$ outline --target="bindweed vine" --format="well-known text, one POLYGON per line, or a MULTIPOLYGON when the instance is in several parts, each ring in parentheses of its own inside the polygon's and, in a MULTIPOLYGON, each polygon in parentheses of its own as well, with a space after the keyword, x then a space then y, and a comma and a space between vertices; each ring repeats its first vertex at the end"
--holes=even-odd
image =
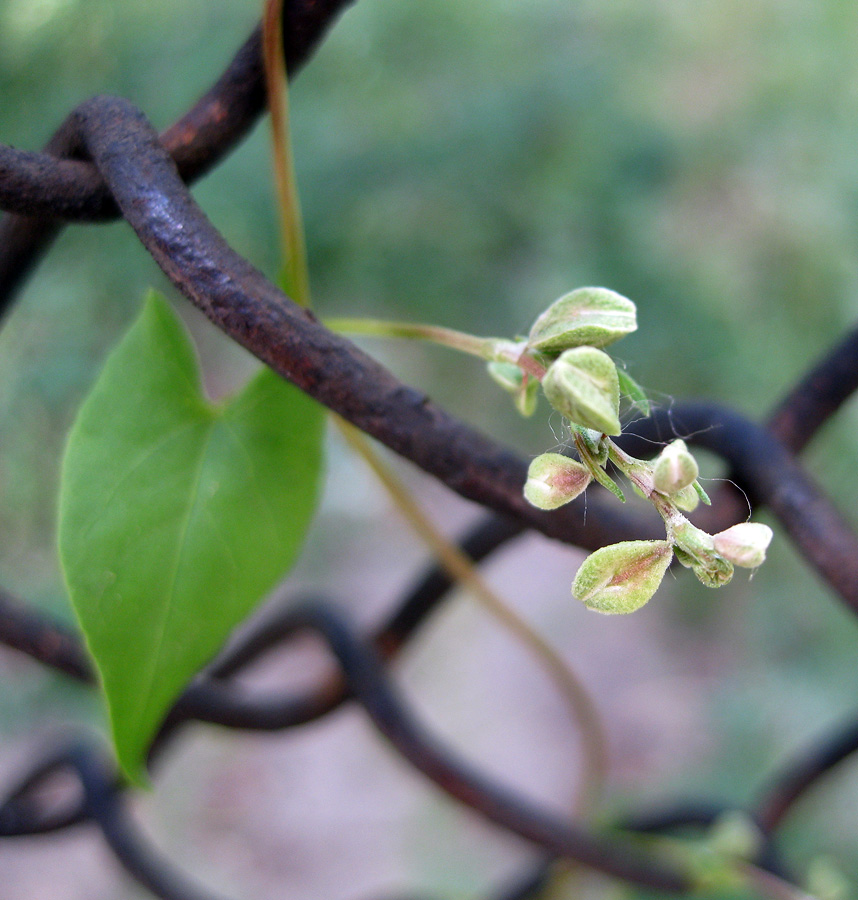
POLYGON ((700 467, 682 439, 673 440, 650 462, 627 454, 612 438, 621 435, 620 404, 623 398, 647 416, 651 408, 643 390, 603 349, 637 329, 636 304, 616 292, 601 287, 584 287, 558 298, 535 320, 526 339, 481 338, 436 326, 339 319, 329 324, 343 331, 429 340, 486 359, 490 376, 511 395, 518 412, 531 417, 538 406, 539 387, 552 408, 563 415, 577 459, 550 451, 531 461, 523 496, 539 509, 554 510, 580 496, 593 481, 607 489, 624 503, 625 495, 607 470, 609 463, 626 478, 635 492, 653 505, 665 524, 665 540, 627 541, 603 547, 585 558, 572 583, 572 594, 592 610, 612 614, 633 612, 643 606, 655 593, 674 558, 708 587, 716 588, 731 582, 735 566, 753 569, 762 564, 773 533, 764 523, 743 522, 712 536, 694 525, 685 514, 710 501, 698 479, 700 467))

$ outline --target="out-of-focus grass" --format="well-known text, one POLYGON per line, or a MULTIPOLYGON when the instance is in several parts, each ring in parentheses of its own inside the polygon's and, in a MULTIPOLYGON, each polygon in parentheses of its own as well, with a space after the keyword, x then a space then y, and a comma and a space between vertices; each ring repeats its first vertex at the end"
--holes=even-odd
MULTIPOLYGON (((540 309, 565 290, 588 283, 611 286, 639 303, 641 331, 615 348, 635 376, 660 399, 708 396, 760 418, 801 372, 853 322, 858 281, 858 171, 854 151, 858 121, 858 6, 838 0, 736 2, 511 0, 360 0, 343 18, 291 92, 294 138, 316 301, 323 314, 427 320, 482 334, 523 332, 540 309)), ((70 228, 32 278, 0 335, 0 580, 33 601, 67 616, 53 549, 54 502, 63 436, 106 351, 136 312, 146 285, 165 281, 123 224, 70 228)), ((0 140, 30 149, 40 146, 70 108, 94 93, 117 92, 138 103, 160 128, 189 106, 219 72, 255 21, 255 5, 194 0, 0 0, 0 140)), ((714 597, 680 576, 668 605, 678 636, 730 638, 737 663, 735 683, 713 688, 713 717, 723 735, 717 755, 702 764, 698 787, 740 797, 777 746, 794 745, 850 706, 854 625, 785 548, 777 549, 752 586, 714 597), (760 707, 771 712, 761 735, 760 707)), ((474 364, 441 350, 366 343, 404 378, 421 385, 453 411, 531 454, 555 441, 543 417, 522 424, 474 364)), ((236 249, 273 274, 277 250, 265 128, 261 128, 194 192, 236 249)), ((809 464, 847 511, 858 501, 856 413, 849 405, 808 451, 809 464)), ((23 731, 47 711, 63 717, 70 698, 49 677, 33 683, 32 668, 15 668, 8 676, 31 698, 32 714, 3 692, 0 707, 4 728, 23 731)), ((831 808, 809 809, 807 829, 822 829, 856 878, 855 825, 830 795, 831 808)), ((210 368, 220 359, 224 374, 210 376, 215 386, 231 383, 251 366, 191 315, 210 368)), ((652 783, 640 794, 657 796, 665 783, 652 783)), ((676 790, 695 787, 682 775, 676 790)))

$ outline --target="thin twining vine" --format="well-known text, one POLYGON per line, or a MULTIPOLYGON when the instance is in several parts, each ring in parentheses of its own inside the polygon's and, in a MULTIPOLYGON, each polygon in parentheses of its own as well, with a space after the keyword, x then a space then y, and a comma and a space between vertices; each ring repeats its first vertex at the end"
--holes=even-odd
MULTIPOLYGON (((465 587, 473 598, 523 645, 533 653, 557 688, 578 731, 582 752, 582 769, 573 806, 579 816, 594 810, 605 783, 608 755, 605 731, 594 702, 584 684, 555 649, 491 588, 468 557, 440 532, 378 454, 365 436, 339 416, 332 414, 332 419, 349 446, 365 461, 388 494, 393 504, 432 553, 453 581, 465 587)), ((308 308, 312 305, 305 236, 289 129, 288 83, 283 52, 282 29, 282 0, 266 0, 263 18, 263 54, 271 129, 272 152, 283 261, 282 287, 297 303, 308 308)))
POLYGON ((475 336, 437 326, 352 319, 329 320, 329 327, 354 333, 428 340, 487 360, 490 376, 511 394, 519 412, 528 417, 536 410, 540 385, 548 402, 566 420, 577 459, 553 452, 535 457, 529 468, 523 496, 534 506, 553 511, 576 498, 594 481, 624 501, 624 493, 606 470, 610 462, 628 481, 635 492, 652 503, 665 524, 666 540, 627 541, 603 547, 587 557, 573 579, 572 594, 590 608, 603 613, 629 613, 643 606, 654 594, 674 557, 708 587, 717 588, 730 582, 735 566, 754 569, 762 563, 773 533, 766 524, 743 522, 712 536, 692 524, 684 514, 710 501, 698 480, 699 466, 681 438, 668 444, 653 462, 628 455, 612 438, 621 435, 620 400, 623 395, 646 416, 650 407, 644 393, 628 373, 618 367, 603 349, 638 328, 634 302, 606 288, 584 287, 560 297, 535 320, 527 337, 516 340, 475 336))

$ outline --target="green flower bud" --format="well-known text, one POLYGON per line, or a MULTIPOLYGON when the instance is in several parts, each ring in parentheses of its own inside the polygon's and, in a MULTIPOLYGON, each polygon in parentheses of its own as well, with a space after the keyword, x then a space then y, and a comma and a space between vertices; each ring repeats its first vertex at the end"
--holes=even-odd
POLYGON ((523 417, 529 417, 535 412, 538 398, 539 382, 536 378, 532 377, 525 380, 523 371, 516 364, 500 361, 492 361, 487 364, 488 373, 494 381, 512 396, 517 410, 523 417))
POLYGON ((698 464, 688 449, 684 441, 678 439, 665 446, 653 464, 653 485, 656 490, 665 495, 671 496, 691 486, 699 474, 698 464))
POLYGON ((591 475, 582 464, 560 454, 546 453, 537 457, 532 461, 528 470, 528 478, 524 488, 524 496, 532 505, 545 510, 555 509, 569 502, 582 493, 591 481, 591 475))
POLYGON ((760 850, 763 839, 760 829, 747 812, 731 810, 719 815, 713 823, 709 833, 707 843, 714 852, 727 858, 739 860, 753 860, 760 850))
POLYGON ((592 347, 579 347, 566 351, 551 365, 542 381, 543 390, 551 405, 574 424, 580 425, 608 435, 618 435, 622 432, 619 420, 619 387, 616 366, 607 354, 592 347))
POLYGON ((607 546, 596 551, 586 558, 577 573, 572 586, 573 595, 591 609, 608 614, 624 614, 632 612, 644 605, 653 595, 660 584, 673 556, 671 545, 666 541, 630 541, 607 546))
POLYGON ((693 484, 692 484, 671 495, 670 499, 676 507, 685 512, 693 512, 699 504, 700 498, 693 484))
POLYGON ((487 370, 490 377, 508 393, 517 393, 520 388, 523 381, 523 374, 521 369, 516 365, 512 363, 499 361, 492 361, 487 364, 487 370))
POLYGON ((692 566, 692 570, 697 578, 704 586, 715 589, 724 586, 730 582, 734 573, 734 568, 732 564, 723 558, 716 556, 692 566))
POLYGON ((774 535, 770 527, 760 523, 745 522, 735 525, 730 528, 713 536, 714 547, 722 557, 735 565, 746 568, 756 568, 764 562, 767 549, 774 535))
POLYGON ((609 289, 594 287, 584 287, 565 295, 556 301, 536 319, 531 329, 528 341, 528 347, 547 353, 558 354, 568 349, 583 346, 604 347, 637 329, 635 303, 609 289))
POLYGON ((672 535, 677 546, 695 559, 705 556, 714 555, 714 544, 712 536, 695 526, 682 516, 678 516, 679 522, 671 527, 672 535))
POLYGON ((678 545, 673 545, 674 554, 675 558, 680 564, 686 568, 692 568, 696 563, 695 558, 691 556, 678 545))
POLYGON ((698 580, 707 587, 717 588, 729 583, 733 575, 733 565, 719 554, 714 545, 714 539, 708 534, 685 520, 671 530, 678 550, 677 557, 682 564, 691 568, 698 580))
POLYGON ((536 410, 538 401, 539 381, 534 378, 530 378, 522 387, 514 397, 514 401, 516 409, 521 416, 528 418, 532 416, 536 410))
POLYGON ((609 455, 609 449, 607 441, 601 432, 587 428, 574 428, 573 430, 579 434, 592 463, 599 466, 604 467, 608 461, 609 455))

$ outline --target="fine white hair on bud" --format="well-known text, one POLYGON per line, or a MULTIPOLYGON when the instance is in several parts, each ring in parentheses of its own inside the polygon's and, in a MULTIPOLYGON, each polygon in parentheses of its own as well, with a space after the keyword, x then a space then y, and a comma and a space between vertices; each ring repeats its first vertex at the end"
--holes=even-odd
POLYGON ((756 568, 764 562, 767 550, 773 536, 772 528, 762 523, 745 522, 733 526, 713 536, 714 547, 721 556, 735 565, 746 568, 756 568))
POLYGON ((556 453, 546 453, 537 457, 532 461, 528 470, 528 476, 524 489, 524 496, 532 505, 545 510, 553 510, 573 500, 584 491, 592 479, 591 474, 581 463, 556 453))

